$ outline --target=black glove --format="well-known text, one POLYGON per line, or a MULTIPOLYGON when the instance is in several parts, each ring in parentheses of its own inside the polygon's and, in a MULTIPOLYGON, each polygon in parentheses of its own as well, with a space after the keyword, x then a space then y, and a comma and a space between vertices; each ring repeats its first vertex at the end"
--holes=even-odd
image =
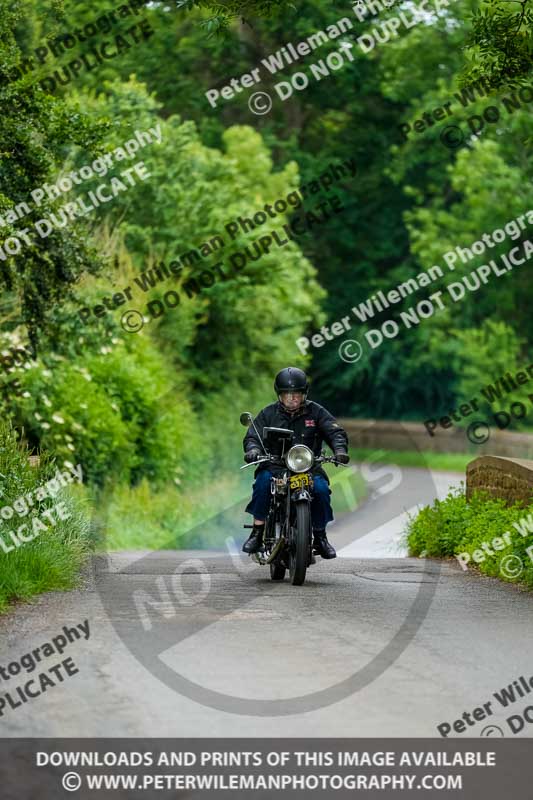
POLYGON ((255 449, 251 449, 244 454, 244 458, 245 462, 249 463, 253 463, 254 462, 258 459, 261 454, 259 450, 255 449))
POLYGON ((350 458, 348 454, 343 452, 335 452, 334 455, 335 458, 339 463, 346 464, 349 462, 350 458))

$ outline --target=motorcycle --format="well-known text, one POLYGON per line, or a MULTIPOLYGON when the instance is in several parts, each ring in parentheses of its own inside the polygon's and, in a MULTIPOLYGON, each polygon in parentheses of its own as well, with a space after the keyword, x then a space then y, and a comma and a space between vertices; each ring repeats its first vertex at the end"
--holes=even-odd
MULTIPOLYGON (((292 444, 294 437, 293 431, 280 428, 268 427, 263 428, 263 439, 259 434, 250 413, 245 411, 240 417, 241 424, 248 427, 252 424, 264 454, 255 461, 240 468, 245 469, 266 462, 284 469, 281 475, 271 477, 271 501, 265 524, 262 549, 258 552, 250 555, 260 565, 269 565, 272 581, 283 581, 288 569, 292 585, 302 585, 305 580, 307 568, 315 562, 312 543, 311 503, 313 496, 313 483, 312 470, 316 465, 326 463, 344 466, 333 457, 327 457, 324 452, 318 458, 310 448, 302 444, 292 444)), ((254 525, 244 525, 245 529, 254 525)))

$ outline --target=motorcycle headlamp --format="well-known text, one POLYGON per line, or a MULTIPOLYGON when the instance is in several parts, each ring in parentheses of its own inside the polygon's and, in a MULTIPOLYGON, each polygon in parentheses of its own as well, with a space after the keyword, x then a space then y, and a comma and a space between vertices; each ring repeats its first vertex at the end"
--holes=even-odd
POLYGON ((294 472, 304 472, 308 470, 313 466, 314 460, 314 455, 310 448, 304 445, 294 445, 289 451, 286 457, 287 466, 294 472))

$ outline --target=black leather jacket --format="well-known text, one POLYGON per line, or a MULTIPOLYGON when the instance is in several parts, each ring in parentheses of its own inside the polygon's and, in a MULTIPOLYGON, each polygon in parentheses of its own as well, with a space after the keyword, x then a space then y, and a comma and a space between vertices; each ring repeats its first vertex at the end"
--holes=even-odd
MULTIPOLYGON (((345 431, 325 408, 312 401, 306 401, 300 410, 293 414, 289 413, 280 402, 273 403, 264 408, 257 416, 254 421, 258 432, 262 436, 264 427, 274 427, 292 430, 295 434, 293 444, 305 444, 313 451, 316 456, 320 456, 324 441, 334 452, 348 453, 348 438, 345 431)), ((256 449, 262 451, 260 443, 251 425, 243 441, 244 452, 256 449)), ((281 467, 274 467, 266 461, 257 466, 256 473, 263 469, 270 469, 275 475, 283 471, 281 467)), ((327 478, 326 474, 319 465, 312 469, 327 478)))

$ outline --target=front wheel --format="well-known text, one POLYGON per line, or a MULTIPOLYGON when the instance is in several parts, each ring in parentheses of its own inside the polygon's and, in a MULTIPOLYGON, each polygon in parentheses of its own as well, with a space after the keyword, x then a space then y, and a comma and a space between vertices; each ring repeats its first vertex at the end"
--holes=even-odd
POLYGON ((310 508, 308 502, 300 502, 296 504, 296 525, 293 531, 293 538, 291 543, 290 562, 290 577, 292 585, 302 585, 305 580, 307 567, 309 560, 310 536, 311 525, 310 514, 310 508))

